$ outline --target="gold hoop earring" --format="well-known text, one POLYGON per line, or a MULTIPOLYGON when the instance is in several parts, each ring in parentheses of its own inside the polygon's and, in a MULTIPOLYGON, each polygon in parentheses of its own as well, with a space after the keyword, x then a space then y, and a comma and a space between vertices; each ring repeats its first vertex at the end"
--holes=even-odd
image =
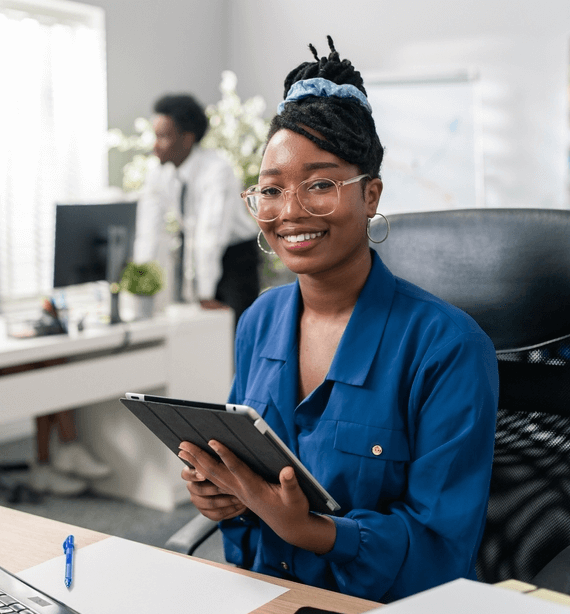
POLYGON ((269 255, 275 255, 275 253, 276 252, 267 250, 262 246, 261 241, 262 231, 260 230, 257 236, 257 243, 260 250, 265 253, 269 255))
POLYGON ((373 218, 369 218, 366 231, 369 241, 375 244, 380 244, 384 242, 388 238, 390 231, 390 225, 389 221, 387 217, 381 213, 378 212, 374 214, 373 218), (379 241, 373 239, 370 235, 371 221, 375 216, 381 216, 384 220, 386 224, 386 233, 383 239, 379 241))

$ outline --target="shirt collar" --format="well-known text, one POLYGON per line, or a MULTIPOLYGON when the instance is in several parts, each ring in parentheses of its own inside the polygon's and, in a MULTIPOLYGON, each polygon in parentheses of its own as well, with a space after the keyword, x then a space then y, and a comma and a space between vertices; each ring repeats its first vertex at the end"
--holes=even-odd
POLYGON ((363 385, 377 353, 387 322, 393 301, 395 290, 395 278, 381 260, 376 252, 372 250, 372 267, 367 280, 362 290, 346 328, 328 373, 327 379, 354 385, 363 385))
MULTIPOLYGON (((363 385, 371 366, 386 325, 395 292, 395 278, 380 259, 377 253, 372 250, 372 267, 341 340, 328 374, 327 379, 333 380, 353 385, 363 385)), ((298 280, 292 287, 292 291, 282 304, 281 314, 272 334, 267 337, 265 344, 261 349, 261 357, 286 362, 297 346, 298 318, 301 297, 298 280)))
POLYGON ((291 286, 291 291, 282 304, 281 313, 277 321, 274 325, 274 329, 266 338, 265 344, 260 353, 261 357, 274 360, 286 361, 291 352, 297 345, 298 321, 299 311, 301 299, 299 283, 297 279, 291 286))
POLYGON ((193 168, 197 163, 199 159, 201 149, 200 145, 197 143, 192 146, 191 151, 187 157, 177 169, 176 167, 176 176, 183 182, 187 181, 189 177, 191 177, 193 173, 193 168))

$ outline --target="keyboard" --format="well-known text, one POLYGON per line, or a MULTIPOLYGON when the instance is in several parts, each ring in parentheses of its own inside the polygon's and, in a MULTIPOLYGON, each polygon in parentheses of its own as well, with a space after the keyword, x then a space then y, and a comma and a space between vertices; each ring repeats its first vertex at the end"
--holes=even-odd
MULTIPOLYGON (((74 610, 4 569, 0 566, 0 614, 80 614, 74 610)), ((63 571, 62 573, 62 583, 63 581, 63 571)))

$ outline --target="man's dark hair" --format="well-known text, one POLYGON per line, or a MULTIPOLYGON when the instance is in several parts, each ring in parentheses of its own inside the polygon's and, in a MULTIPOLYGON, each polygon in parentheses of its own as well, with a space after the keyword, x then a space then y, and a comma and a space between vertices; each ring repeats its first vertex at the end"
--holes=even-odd
MULTIPOLYGON (((269 127, 268 140, 279 130, 285 128, 307 137, 319 147, 360 168, 361 172, 368 174, 373 178, 379 176, 384 151, 376 131, 374 120, 370 112, 356 100, 347 98, 309 96, 300 100, 287 102, 282 113, 274 117, 269 127), (309 127, 318 133, 322 138, 315 136, 303 128, 309 127)), ((331 51, 328 58, 319 56, 313 45, 308 45, 316 60, 315 62, 304 62, 290 72, 284 82, 284 99, 293 84, 297 81, 321 77, 339 85, 346 84, 354 85, 366 96, 366 92, 360 73, 356 71, 349 60, 341 60, 330 35, 328 41, 331 51)))
POLYGON ((194 134, 197 142, 202 139, 208 127, 208 121, 203 108, 193 96, 186 94, 168 94, 156 101, 153 109, 155 113, 171 117, 180 132, 190 132, 194 134))

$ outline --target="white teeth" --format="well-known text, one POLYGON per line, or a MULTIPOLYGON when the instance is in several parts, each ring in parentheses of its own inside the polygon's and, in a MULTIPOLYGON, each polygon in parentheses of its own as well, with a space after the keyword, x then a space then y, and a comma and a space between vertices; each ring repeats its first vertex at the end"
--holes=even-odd
POLYGON ((284 236, 283 238, 287 241, 291 243, 295 243, 305 241, 319 237, 323 236, 324 232, 320 232, 316 233, 306 233, 293 236, 284 236))

